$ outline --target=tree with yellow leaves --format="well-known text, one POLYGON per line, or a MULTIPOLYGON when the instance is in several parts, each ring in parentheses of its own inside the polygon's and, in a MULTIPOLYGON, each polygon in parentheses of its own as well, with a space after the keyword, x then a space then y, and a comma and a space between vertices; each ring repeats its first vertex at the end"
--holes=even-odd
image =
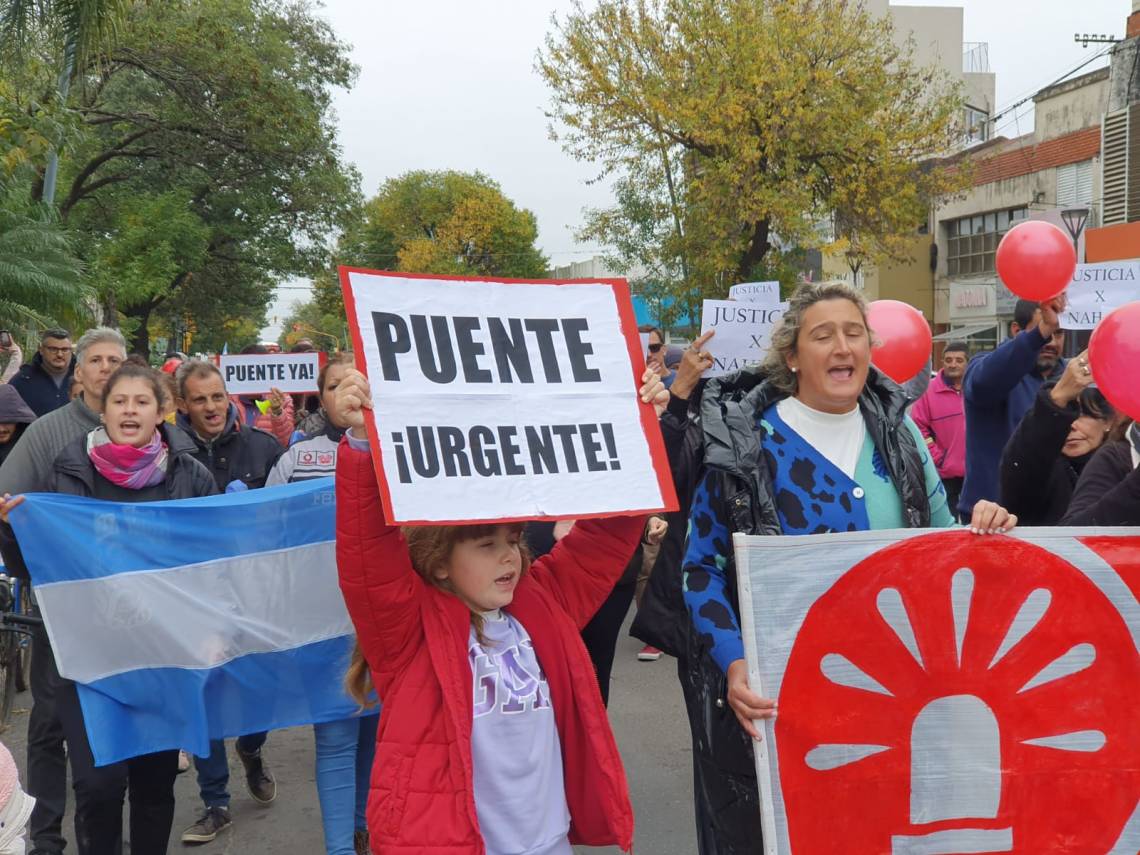
POLYGON ((589 213, 584 234, 615 247, 622 258, 640 265, 655 254, 661 268, 673 271, 660 281, 691 304, 696 296, 721 296, 733 281, 743 281, 764 268, 773 249, 824 244, 819 225, 840 214, 848 235, 858 235, 861 251, 871 258, 896 257, 900 239, 922 221, 930 199, 960 190, 964 177, 931 160, 954 147, 962 101, 957 85, 943 72, 916 66, 912 47, 896 48, 889 20, 872 16, 858 4, 844 0, 600 0, 589 12, 577 1, 565 20, 555 20, 537 67, 553 92, 552 131, 574 157, 600 164, 602 175, 616 179, 618 206, 589 213))
POLYGON ((376 196, 366 202, 351 218, 335 249, 332 267, 314 278, 314 301, 320 313, 342 315, 344 311, 335 265, 419 273, 516 278, 540 278, 546 275, 547 259, 535 245, 538 224, 532 212, 517 207, 492 179, 481 173, 416 170, 385 181, 376 196))

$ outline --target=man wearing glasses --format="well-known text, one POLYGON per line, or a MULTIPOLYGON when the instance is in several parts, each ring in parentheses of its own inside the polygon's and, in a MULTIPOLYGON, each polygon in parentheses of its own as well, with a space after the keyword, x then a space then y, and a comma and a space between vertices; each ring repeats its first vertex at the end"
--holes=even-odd
POLYGON ((42 333, 40 346, 32 361, 21 367, 17 375, 11 379, 10 385, 15 388, 37 417, 44 415, 68 404, 75 361, 70 334, 64 329, 48 329, 42 333))

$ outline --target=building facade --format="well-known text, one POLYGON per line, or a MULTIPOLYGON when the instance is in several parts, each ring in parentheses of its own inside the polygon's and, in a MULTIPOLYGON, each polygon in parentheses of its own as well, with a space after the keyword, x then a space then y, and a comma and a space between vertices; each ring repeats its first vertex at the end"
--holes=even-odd
MULTIPOLYGON (((1101 197, 1101 123, 1108 100, 1110 69, 1104 68, 1042 90, 1035 97, 1034 130, 1012 139, 997 138, 971 152, 972 186, 963 196, 934 206, 929 227, 933 276, 933 320, 941 339, 965 339, 976 349, 992 348, 1006 336, 1017 298, 1000 282, 995 269, 995 252, 1004 234, 1018 222, 1029 219, 1047 220, 1063 228, 1062 210, 1085 207, 1090 210, 1089 222, 1096 223, 1096 203, 1101 197)), ((1083 251, 1083 234, 1078 243, 1078 254, 1083 251)))
MULTIPOLYGON (((891 17, 895 42, 901 48, 913 43, 915 61, 921 67, 937 67, 962 86, 965 100, 961 121, 964 130, 960 144, 963 149, 984 144, 992 134, 996 84, 995 75, 990 71, 987 44, 964 42, 964 12, 963 8, 889 4, 887 0, 871 0, 863 5, 874 14, 891 17)), ((928 224, 923 224, 914 235, 905 262, 876 266, 867 262, 853 265, 844 255, 823 253, 822 274, 824 278, 847 281, 864 292, 869 300, 896 299, 910 303, 920 309, 933 322, 935 312, 934 285, 928 224)))

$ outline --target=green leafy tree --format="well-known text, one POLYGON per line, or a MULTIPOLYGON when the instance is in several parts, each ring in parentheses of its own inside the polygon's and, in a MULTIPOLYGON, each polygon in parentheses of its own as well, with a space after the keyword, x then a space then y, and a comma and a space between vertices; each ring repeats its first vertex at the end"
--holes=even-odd
POLYGON ((81 268, 67 235, 59 226, 53 211, 48 207, 17 198, 11 191, 4 192, 0 184, 0 327, 17 333, 73 321, 85 315, 84 308, 92 294, 82 281, 81 268))
POLYGON ((385 182, 378 193, 356 212, 338 241, 333 268, 314 279, 314 299, 321 312, 342 315, 344 310, 334 266, 343 265, 373 269, 457 275, 538 278, 545 276, 549 262, 535 245, 538 224, 532 212, 517 207, 493 180, 482 174, 451 171, 412 171, 385 182))
POLYGON ((133 4, 114 45, 78 71, 69 106, 82 121, 82 132, 61 159, 59 210, 89 264, 106 315, 119 318, 132 337, 132 349, 147 352, 151 324, 179 328, 189 315, 200 330, 221 331, 223 322, 240 312, 262 319, 276 280, 312 273, 327 263, 327 243, 358 200, 358 175, 342 162, 330 107, 333 88, 351 86, 355 73, 346 48, 307 3, 272 0, 199 0, 194 3, 133 4))
POLYGON ((553 94, 552 120, 567 152, 599 165, 602 175, 617 179, 618 205, 589 215, 584 233, 615 248, 628 262, 666 271, 660 278, 664 292, 690 304, 698 296, 723 296, 727 286, 773 266, 768 254, 778 246, 819 246, 818 224, 839 210, 866 255, 889 257, 899 252, 904 237, 921 218, 929 199, 958 190, 966 176, 928 161, 953 145, 961 102, 957 86, 941 73, 917 66, 911 47, 896 48, 889 23, 844 0, 601 0, 588 11, 579 2, 548 36, 537 65, 553 94))
POLYGON ((83 64, 112 40, 125 19, 134 0, 1 0, 0 5, 0 47, 9 50, 23 50, 31 43, 49 39, 61 46, 68 45, 75 61, 83 64))
POLYGON ((349 338, 344 315, 322 310, 314 299, 294 306, 284 323, 283 330, 278 340, 283 349, 288 349, 301 339, 309 338, 319 350, 352 350, 352 343, 349 338))

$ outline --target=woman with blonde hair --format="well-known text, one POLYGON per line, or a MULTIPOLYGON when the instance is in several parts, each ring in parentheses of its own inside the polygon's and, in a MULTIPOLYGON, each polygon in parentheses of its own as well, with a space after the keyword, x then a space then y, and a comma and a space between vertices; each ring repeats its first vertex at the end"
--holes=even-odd
MULTIPOLYGON (((871 365, 872 332, 863 295, 842 282, 800 285, 772 337, 769 354, 750 389, 736 377, 709 380, 701 401, 705 472, 694 494, 690 515, 690 535, 683 562, 684 599, 692 620, 707 715, 693 725, 697 775, 697 813, 711 829, 709 844, 718 855, 752 853, 760 850, 760 811, 751 740, 761 738, 754 722, 775 716, 777 703, 750 690, 740 628, 731 537, 734 531, 754 535, 799 535, 876 529, 950 526, 954 522, 938 475, 920 432, 906 415, 906 392, 871 365)), ((970 528, 979 534, 1009 531, 1017 519, 992 502, 976 504, 970 528)))

